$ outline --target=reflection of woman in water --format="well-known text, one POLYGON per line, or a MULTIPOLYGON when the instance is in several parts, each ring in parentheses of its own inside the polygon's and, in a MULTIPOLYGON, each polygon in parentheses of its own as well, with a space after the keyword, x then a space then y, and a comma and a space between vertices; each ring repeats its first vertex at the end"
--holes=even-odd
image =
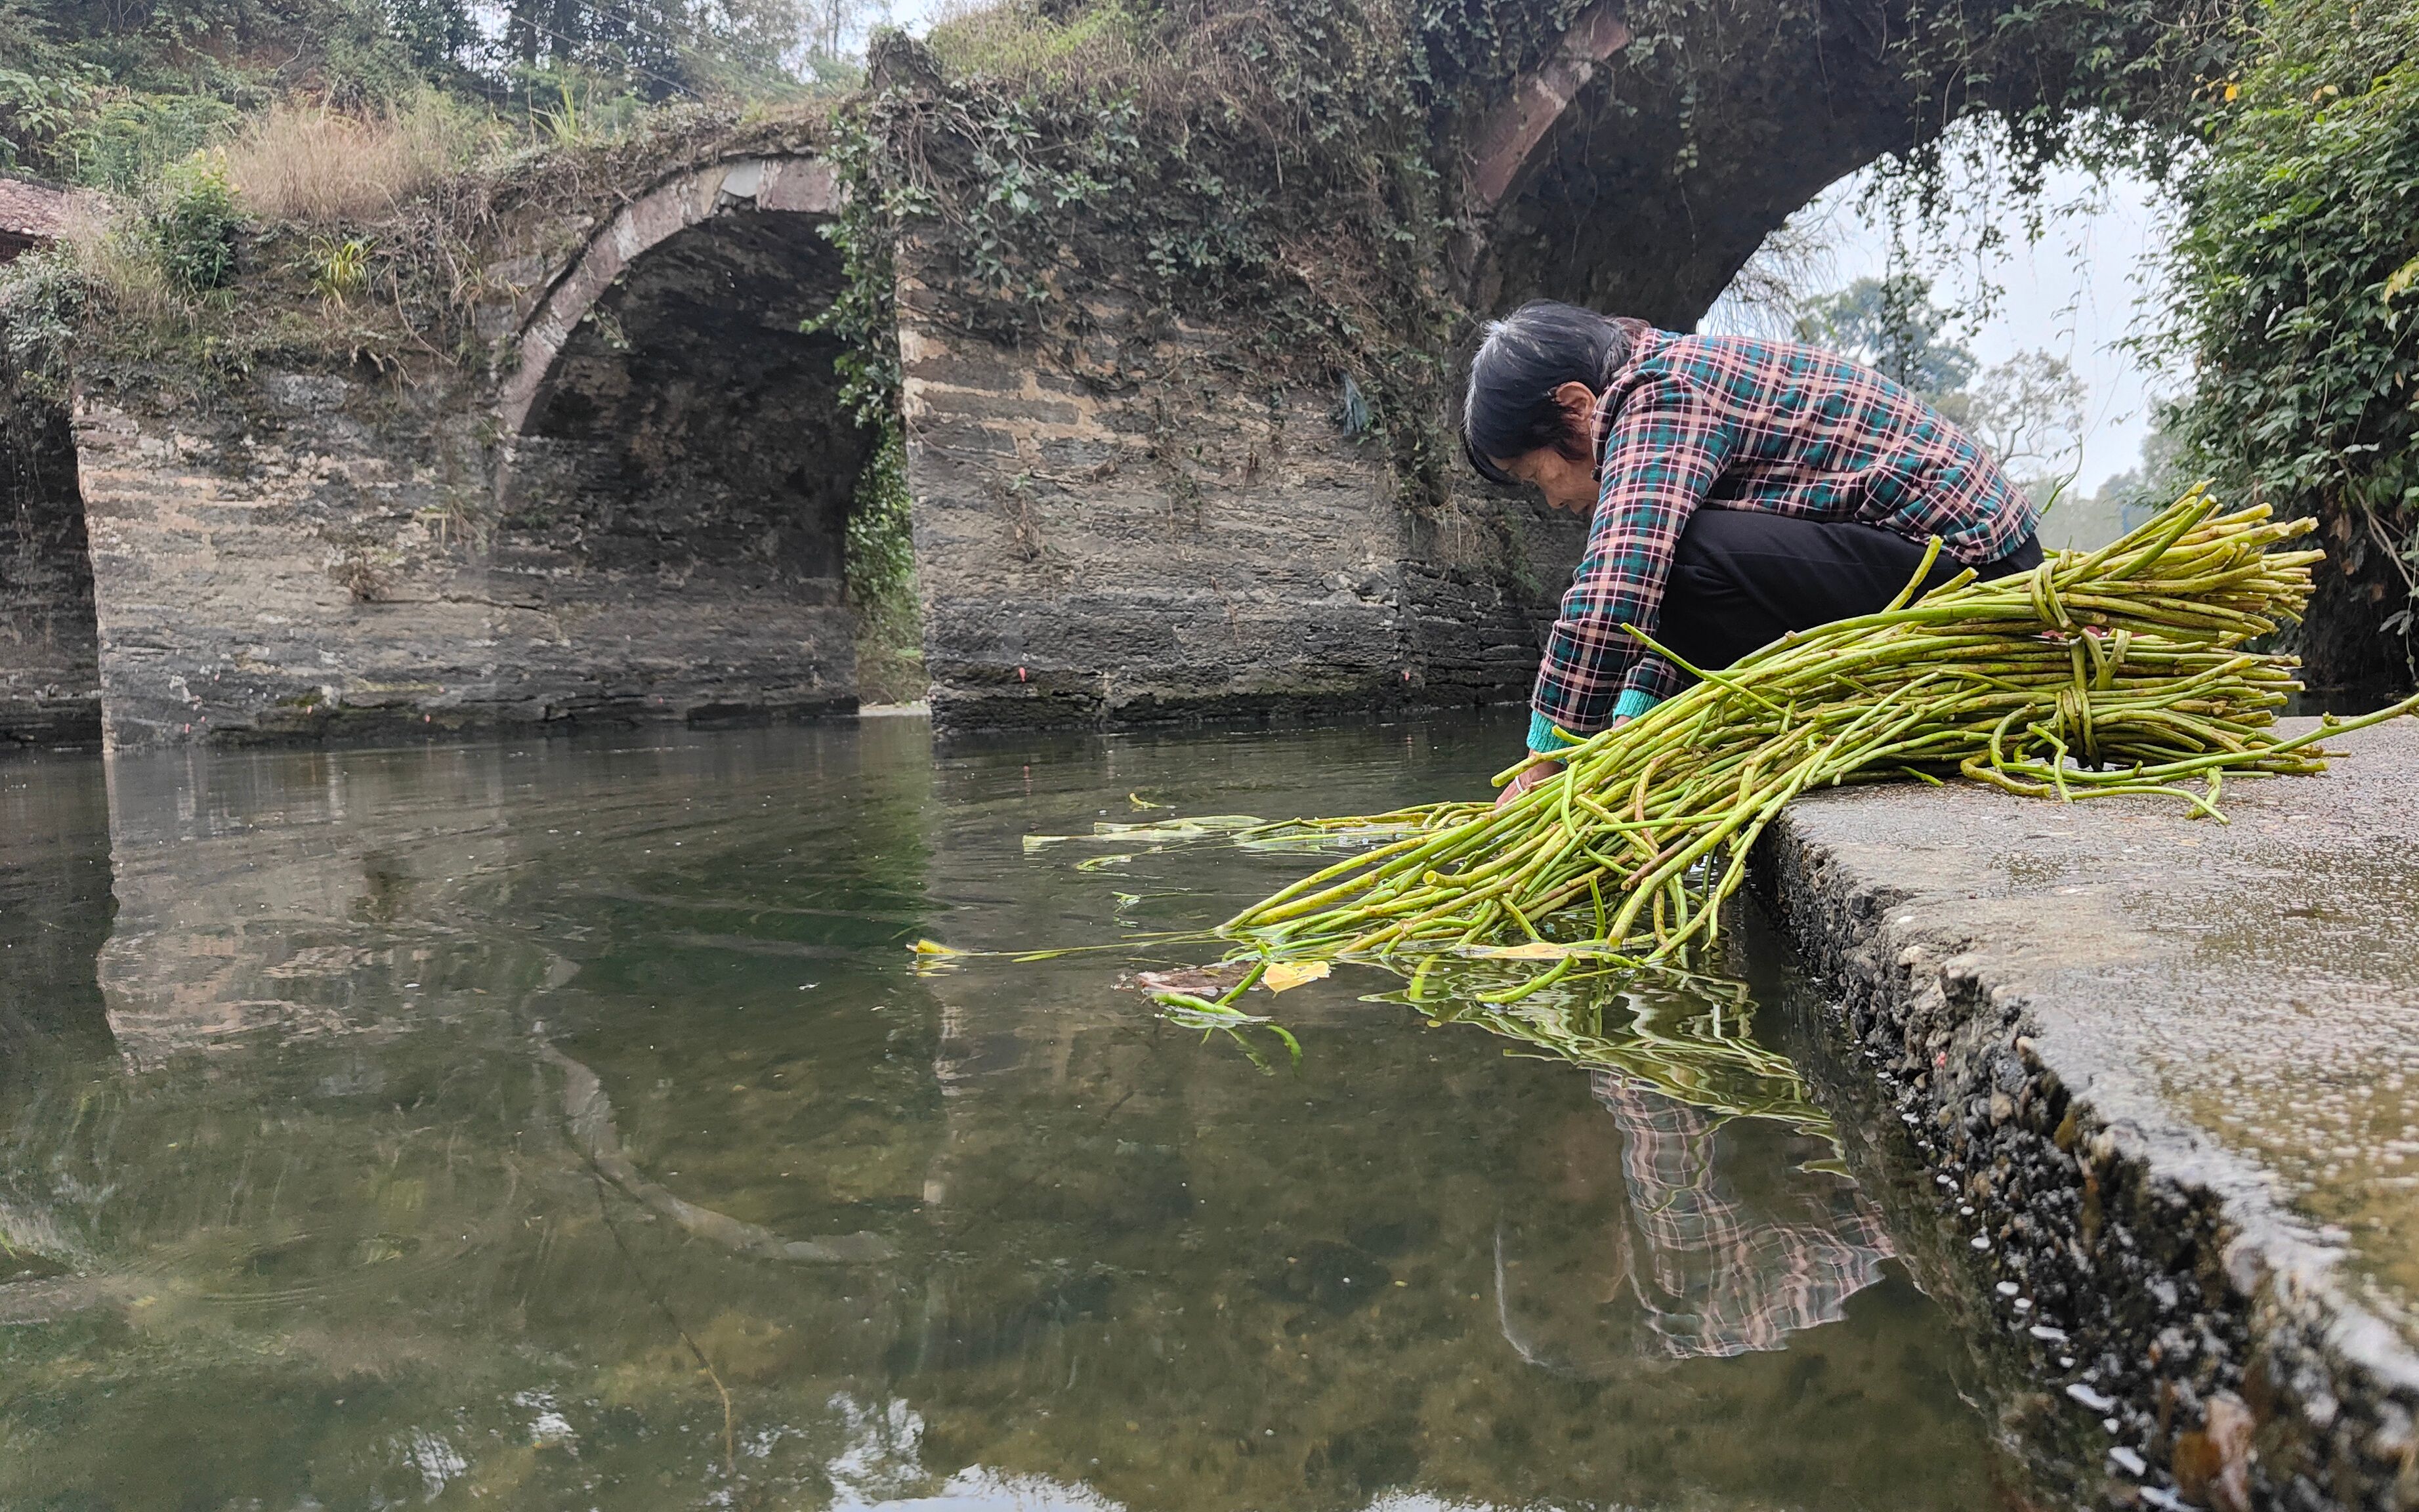
MULTIPOLYGON (((1841 1319, 1847 1299, 1881 1279, 1881 1263, 1894 1252, 1870 1204, 1853 1183, 1836 1175, 1779 1163, 1778 1189, 1747 1201, 1716 1170, 1718 1139, 1723 1128, 1743 1129, 1749 1120, 1719 1119, 1611 1072, 1591 1075, 1592 1090, 1619 1133, 1619 1175, 1618 1210, 1610 1233, 1595 1229, 1583 1267, 1599 1284, 1586 1287, 1521 1232, 1498 1231, 1498 1301, 1504 1335, 1533 1363, 1579 1377, 1608 1373, 1638 1358, 1720 1357, 1784 1348, 1791 1334, 1841 1319)), ((1827 1149, 1821 1141, 1765 1123, 1773 1137, 1827 1149)), ((1571 1152, 1600 1171, 1594 1149, 1571 1152)))

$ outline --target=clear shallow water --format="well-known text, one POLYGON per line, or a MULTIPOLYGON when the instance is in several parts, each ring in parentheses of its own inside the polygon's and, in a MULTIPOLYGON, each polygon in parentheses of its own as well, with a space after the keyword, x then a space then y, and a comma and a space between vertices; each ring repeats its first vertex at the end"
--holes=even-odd
MULTIPOLYGON (((1367 1000, 1400 983, 1347 971, 1276 1002, 1305 1050, 1298 1069, 1166 1025, 1118 973, 1206 953, 1137 951, 917 972, 906 944, 927 934, 970 949, 1079 945, 1210 923, 1308 864, 1225 847, 1022 841, 1158 814, 1362 812, 1479 790, 1517 729, 1470 721, 1314 733, 989 745, 935 757, 919 723, 403 750, 20 760, 0 769, 0 1506, 57 1508, 847 1506, 1972 1508, 1996 1504, 1983 1424, 1957 1395, 1963 1348, 1898 1269, 1869 1207, 1808 1119, 1723 1119, 1741 1084, 1656 1048, 1739 1027, 1736 995, 1612 997, 1608 1022, 1632 1073, 1514 1057, 1487 1030, 1367 1000)), ((1766 1064, 1751 1094, 1788 1103, 1766 1064)))

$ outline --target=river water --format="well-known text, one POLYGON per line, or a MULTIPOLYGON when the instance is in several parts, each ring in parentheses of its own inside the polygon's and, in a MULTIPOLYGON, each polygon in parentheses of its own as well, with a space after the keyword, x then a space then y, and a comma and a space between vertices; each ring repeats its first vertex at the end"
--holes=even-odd
POLYGON ((12 759, 0 778, 0 1506, 54 1508, 732 1507, 1972 1509, 1999 1504, 1983 1418, 1959 1396, 1964 1349, 1911 1283, 1787 1068, 1744 988, 1718 983, 1600 991, 1602 1070, 1529 1055, 1478 1024, 1429 1022, 1364 970, 1251 999, 1299 1037, 1300 1064, 1264 1030, 1243 1044, 1171 1026, 1120 975, 1213 953, 1132 941, 1212 923, 1316 859, 1098 827, 1205 815, 1370 811, 1483 787, 1518 727, 1480 719, 1298 733, 991 742, 936 751, 917 720, 375 750, 12 759), (910 954, 923 936, 973 951, 1128 943, 1040 963, 910 954))

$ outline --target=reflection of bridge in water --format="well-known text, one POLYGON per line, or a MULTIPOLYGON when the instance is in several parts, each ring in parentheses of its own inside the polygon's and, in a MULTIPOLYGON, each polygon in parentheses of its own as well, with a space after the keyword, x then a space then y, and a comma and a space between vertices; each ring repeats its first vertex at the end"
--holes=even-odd
MULTIPOLYGON (((0 1297, 43 1415, 0 1402, 25 1452, 0 1473, 0 1500, 78 1489, 133 1506, 185 1493, 357 1501, 473 1484, 541 1506, 587 1481, 657 1506, 666 1476, 698 1501, 732 1476, 855 1503, 934 1494, 1067 1504, 1361 1505, 1393 1489, 1497 1504, 1707 1494, 1851 1505, 1851 1489, 1922 1483, 1962 1506, 1980 1438, 1939 1384, 1953 1346, 1897 1281, 1857 1307, 1763 1265, 1764 1232, 1853 1239, 1860 1208, 1816 1139, 1761 1119, 1703 1129, 1676 1103, 1614 1091, 1615 1118, 1570 1069, 1514 1059, 1320 985, 1287 996, 1312 1052, 1302 1072, 1269 1076, 1159 1023, 1093 959, 914 977, 901 944, 924 931, 970 946, 1095 937, 1111 909, 1161 925, 1266 883, 1267 861, 1199 850, 1088 873, 1017 844, 1135 792, 1291 802, 1303 771, 1343 772, 1317 802, 1403 777, 1394 735, 1097 746, 928 762, 915 729, 143 762, 91 763, 26 764, 10 801, 56 816, 47 839, 10 827, 0 890, 97 856, 115 870, 116 922, 96 887, 49 919, 83 943, 9 970, 12 1005, 58 996, 71 1017, 8 1063, 0 1188, 11 1246, 35 1257, 0 1297), (1764 1352, 1681 1365, 1718 1336, 1764 1352)), ((1872 1247, 1833 1277, 1840 1297, 1877 1273, 1872 1247)))

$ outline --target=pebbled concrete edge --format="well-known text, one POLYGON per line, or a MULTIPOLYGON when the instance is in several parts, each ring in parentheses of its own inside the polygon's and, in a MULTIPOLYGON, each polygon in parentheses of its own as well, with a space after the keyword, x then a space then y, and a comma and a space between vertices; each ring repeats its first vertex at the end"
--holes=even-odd
POLYGON ((2162 1106, 2132 1068, 2107 1064, 2095 1046, 2042 1038, 2034 1001, 1997 971, 1986 945, 1925 916, 1921 896, 1859 872, 1785 813, 1756 847, 1753 886, 1825 991, 1828 1014, 1903 1133, 1896 1144, 1949 1193, 1944 1222, 1964 1236, 1942 1265, 1978 1326, 1989 1319, 1987 1348, 2041 1387, 2024 1431, 2069 1462, 2057 1479, 2102 1505, 2401 1512, 2419 1508, 2419 1355, 2340 1287, 2330 1252, 2275 1201, 2261 1172, 2162 1106), (2104 1454, 2104 1475, 2072 1461, 2104 1454))

